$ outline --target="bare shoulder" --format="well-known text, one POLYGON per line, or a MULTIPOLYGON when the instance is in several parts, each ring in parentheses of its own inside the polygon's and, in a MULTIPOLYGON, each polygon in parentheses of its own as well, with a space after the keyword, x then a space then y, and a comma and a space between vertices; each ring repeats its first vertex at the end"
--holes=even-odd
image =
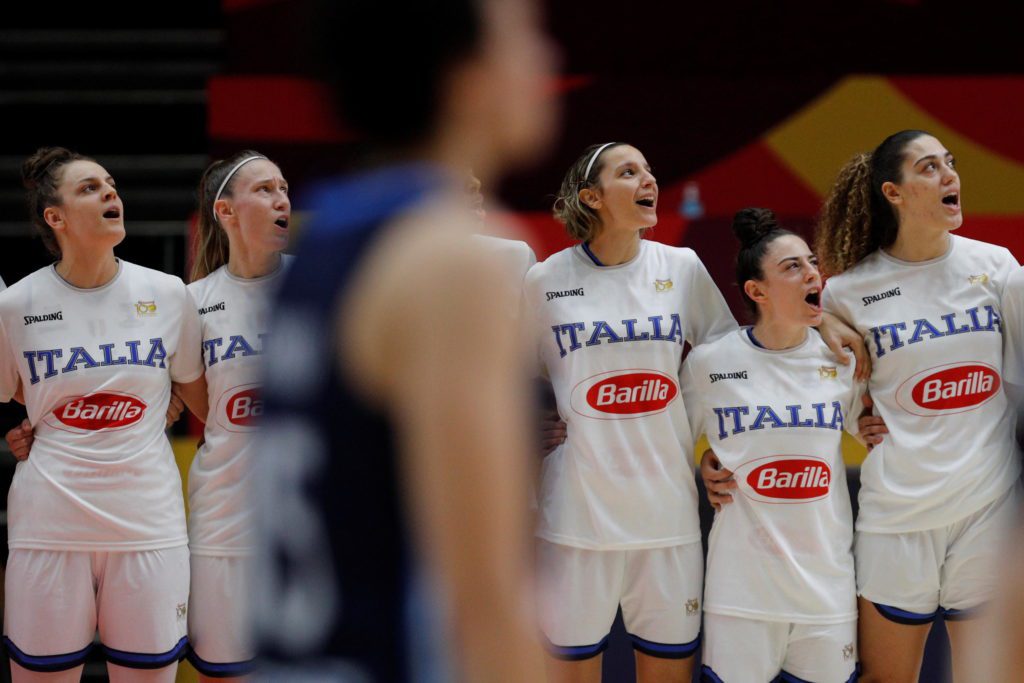
POLYGON ((432 359, 434 363, 456 356, 468 345, 484 344, 505 332, 501 325, 512 326, 508 311, 517 304, 505 282, 505 268, 501 267, 500 256, 472 238, 475 225, 460 202, 438 202, 402 216, 388 225, 362 265, 339 305, 339 319, 345 330, 341 360, 361 386, 372 394, 387 395, 399 376, 420 359, 426 361, 432 350, 443 349, 451 352, 432 359))

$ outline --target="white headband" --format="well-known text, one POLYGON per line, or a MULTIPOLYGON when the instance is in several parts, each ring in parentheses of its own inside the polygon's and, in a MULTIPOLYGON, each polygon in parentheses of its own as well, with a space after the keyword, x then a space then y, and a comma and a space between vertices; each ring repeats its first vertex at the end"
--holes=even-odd
MULTIPOLYGON (((267 157, 260 155, 255 155, 243 159, 234 166, 225 177, 220 186, 215 196, 213 204, 215 204, 220 198, 226 186, 235 173, 244 165, 249 162, 258 159, 267 159, 267 157)), ((219 223, 219 218, 211 204, 211 209, 213 212, 214 217, 219 223)))
POLYGON ((609 142, 601 146, 595 151, 590 159, 583 177, 583 181, 586 182, 589 177, 591 171, 596 160, 603 150, 612 145, 617 144, 614 142, 609 142))

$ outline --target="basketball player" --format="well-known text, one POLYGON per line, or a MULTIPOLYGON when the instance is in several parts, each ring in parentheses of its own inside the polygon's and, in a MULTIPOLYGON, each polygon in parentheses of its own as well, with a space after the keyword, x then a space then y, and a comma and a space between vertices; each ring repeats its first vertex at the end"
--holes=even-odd
POLYGON ((535 3, 521 0, 447 0, 402 5, 403 22, 393 22, 393 6, 383 3, 329 3, 340 15, 320 23, 332 32, 325 55, 345 118, 389 164, 353 177, 325 182, 311 197, 315 213, 283 283, 268 345, 265 432, 259 438, 255 500, 276 502, 256 508, 263 541, 255 594, 262 598, 256 622, 263 655, 259 675, 267 680, 422 680, 533 681, 543 676, 540 649, 529 628, 527 579, 525 370, 512 315, 519 301, 492 256, 471 237, 478 223, 466 208, 463 170, 471 167, 484 183, 492 183, 506 165, 525 161, 543 149, 550 130, 549 49, 538 28, 535 3), (415 59, 364 62, 385 40, 415 59), (444 648, 451 656, 447 672, 439 653, 444 648))
POLYGON ((267 333, 269 299, 284 271, 291 208, 287 183, 278 167, 262 154, 248 150, 212 163, 205 171, 199 185, 200 202, 197 251, 189 290, 198 306, 210 413, 206 421, 204 440, 192 462, 189 475, 191 582, 189 617, 190 660, 203 681, 238 677, 252 671, 253 651, 248 642, 248 565, 253 550, 247 490, 254 430, 262 412, 260 389, 263 343, 267 333))
POLYGON ((636 654, 639 681, 688 680, 699 639, 703 562, 692 468, 692 439, 677 385, 684 341, 703 344, 737 327, 718 289, 692 250, 642 240, 644 231, 657 223, 658 185, 641 151, 623 142, 590 146, 565 174, 554 212, 580 244, 555 254, 529 271, 525 287, 525 304, 536 326, 541 363, 553 386, 560 415, 567 424, 568 438, 544 460, 539 500, 538 559, 542 586, 541 621, 553 658, 549 664, 553 680, 600 680, 601 653, 620 602, 636 654))
POLYGON ((975 680, 965 665, 965 643, 978 622, 974 612, 996 594, 994 555, 1015 508, 1020 455, 1013 438, 1013 412, 1003 389, 1003 293, 1009 276, 1019 266, 1007 249, 951 235, 962 224, 961 187, 953 156, 935 136, 909 129, 888 137, 870 154, 858 155, 842 169, 826 203, 818 230, 817 249, 824 271, 833 274, 824 292, 823 307, 854 326, 869 345, 875 366, 869 384, 875 412, 883 418, 888 434, 875 446, 862 468, 856 543, 860 655, 866 681, 916 681, 929 626, 939 610, 944 612, 952 646, 954 680, 975 680))
POLYGON ((23 279, 0 294, 0 400, 10 400, 22 385, 29 421, 36 429, 31 458, 18 464, 8 500, 10 557, 6 576, 5 643, 11 656, 13 680, 77 681, 98 625, 111 681, 173 681, 177 663, 187 648, 186 627, 189 577, 187 539, 179 475, 164 428, 172 381, 179 382, 183 400, 199 415, 206 415, 198 317, 193 300, 179 279, 119 260, 112 250, 125 236, 122 204, 110 175, 96 162, 62 148, 44 148, 22 165, 32 221, 58 262, 23 279))
POLYGON ((756 323, 695 349, 683 366, 682 391, 693 435, 705 434, 722 466, 739 485, 731 504, 715 516, 707 558, 702 681, 721 683, 782 680, 845 683, 855 679, 857 606, 853 553, 853 521, 841 445, 843 428, 856 426, 860 390, 851 365, 840 366, 813 326, 821 324, 821 280, 814 255, 802 239, 781 227, 768 209, 743 209, 734 218, 733 229, 742 244, 737 259, 737 282, 756 323))

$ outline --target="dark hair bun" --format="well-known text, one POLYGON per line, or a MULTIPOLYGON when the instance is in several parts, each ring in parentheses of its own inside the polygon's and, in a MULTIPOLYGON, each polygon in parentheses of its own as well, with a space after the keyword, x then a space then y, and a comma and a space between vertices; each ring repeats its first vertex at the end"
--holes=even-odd
POLYGON ((771 209, 750 207, 742 209, 735 214, 732 224, 732 230, 741 243, 741 248, 748 248, 772 232, 780 229, 774 213, 771 209))
POLYGON ((82 157, 67 149, 62 147, 46 147, 40 148, 23 162, 21 171, 23 186, 30 191, 37 188, 42 180, 48 176, 50 169, 55 163, 60 165, 82 157))

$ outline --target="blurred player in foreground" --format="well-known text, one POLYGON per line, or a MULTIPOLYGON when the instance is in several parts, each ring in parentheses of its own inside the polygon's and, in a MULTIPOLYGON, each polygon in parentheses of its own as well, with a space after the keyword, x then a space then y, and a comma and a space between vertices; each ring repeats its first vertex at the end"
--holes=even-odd
POLYGON ((489 185, 504 167, 530 159, 546 145, 554 115, 545 81, 552 60, 532 3, 519 0, 448 0, 429 4, 336 3, 335 16, 319 23, 333 31, 323 51, 347 124, 362 133, 384 164, 361 175, 325 183, 312 195, 314 217, 284 283, 269 340, 265 430, 257 460, 255 503, 263 545, 256 578, 257 634, 265 680, 411 681, 416 680, 533 681, 543 677, 541 653, 530 628, 525 513, 528 421, 524 369, 510 310, 519 304, 501 268, 494 267, 477 241, 468 238, 479 225, 465 203, 465 167, 489 185), (388 44, 415 57, 399 62, 372 57, 388 44))

